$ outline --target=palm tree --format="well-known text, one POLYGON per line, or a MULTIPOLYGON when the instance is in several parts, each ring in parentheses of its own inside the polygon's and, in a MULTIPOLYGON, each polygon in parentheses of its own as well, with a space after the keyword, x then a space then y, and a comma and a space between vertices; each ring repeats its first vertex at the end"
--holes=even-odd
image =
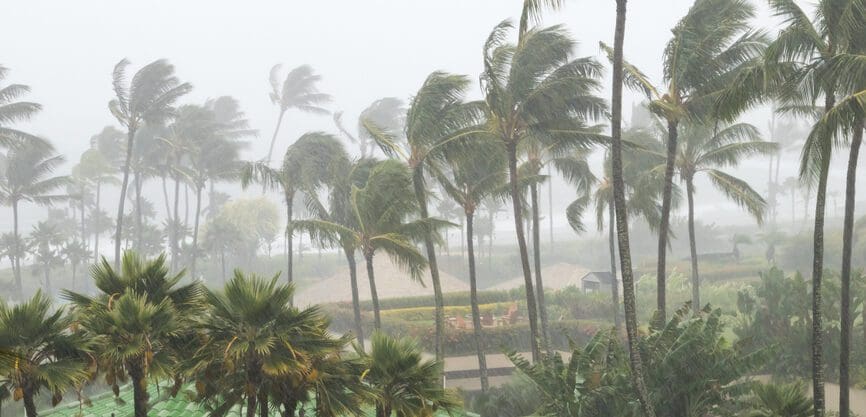
POLYGON ((321 220, 305 220, 297 222, 296 227, 309 233, 314 239, 335 241, 344 240, 360 250, 364 257, 370 286, 375 328, 381 329, 379 301, 375 282, 374 255, 381 251, 387 253, 393 262, 409 274, 411 279, 419 280, 428 262, 411 241, 423 239, 425 235, 431 231, 435 231, 450 224, 433 218, 424 218, 412 221, 405 220, 417 211, 417 201, 412 190, 412 180, 410 171, 405 165, 395 160, 387 160, 377 164, 372 170, 366 183, 363 188, 353 187, 351 195, 351 211, 354 221, 350 226, 331 221, 321 220))
POLYGON ((183 275, 169 275, 164 254, 150 261, 143 259, 133 252, 124 252, 121 269, 115 271, 104 257, 101 263, 92 268, 91 273, 94 283, 100 294, 94 297, 66 290, 62 294, 74 307, 77 322, 88 337, 98 342, 97 359, 100 369, 105 374, 106 382, 118 393, 118 383, 129 377, 133 386, 134 412, 135 417, 145 417, 149 414, 147 387, 149 378, 175 378, 173 364, 183 358, 176 347, 195 339, 191 331, 191 318, 197 316, 201 289, 197 283, 178 285, 183 275))
POLYGON ((216 216, 205 225, 203 236, 203 248, 209 253, 218 257, 220 266, 222 283, 225 284, 227 280, 226 256, 227 252, 234 251, 243 240, 243 231, 238 228, 235 224, 227 220, 222 216, 216 216))
POLYGON ((423 359, 419 348, 413 340, 408 338, 396 339, 379 332, 372 334, 370 353, 359 352, 368 368, 364 378, 374 391, 375 395, 376 417, 388 417, 395 416, 417 417, 433 415, 437 410, 444 410, 449 413, 460 406, 460 400, 456 393, 441 386, 441 381, 444 365, 442 361, 423 359))
POLYGON ((90 256, 89 250, 86 244, 78 239, 73 241, 68 241, 64 243, 61 249, 61 253, 67 262, 68 261, 72 269, 72 277, 71 288, 73 292, 76 288, 76 283, 78 267, 83 263, 87 262, 90 256))
POLYGON ((193 87, 187 83, 181 83, 174 73, 174 67, 165 60, 157 60, 141 68, 132 78, 127 86, 126 71, 130 63, 124 58, 115 65, 112 77, 113 89, 116 97, 109 102, 109 108, 112 114, 127 131, 126 152, 115 229, 115 242, 114 265, 119 268, 121 260, 121 235, 123 228, 124 209, 135 144, 136 133, 145 125, 159 125, 171 117, 174 111, 173 104, 182 96, 188 93, 193 87))
MULTIPOLYGON (((421 219, 429 218, 428 199, 429 192, 426 182, 426 172, 436 168, 436 161, 441 158, 442 150, 449 144, 482 133, 483 126, 479 125, 481 110, 480 103, 464 103, 463 99, 469 86, 469 79, 464 76, 435 72, 428 76, 421 87, 411 100, 405 119, 405 143, 397 143, 391 134, 374 124, 372 120, 363 120, 365 128, 388 156, 399 158, 407 164, 411 172, 414 191, 421 219)), ((437 359, 443 359, 444 325, 444 305, 434 239, 432 231, 423 238, 434 293, 436 334, 435 339, 435 352, 437 359)))
MULTIPOLYGON (((622 148, 622 93, 625 72, 623 54, 627 8, 627 0, 616 0, 616 18, 614 40, 614 46, 612 52, 613 72, 611 110, 611 168, 613 183, 613 200, 615 211, 619 249, 619 255, 623 287, 623 299, 632 383, 636 392, 645 417, 655 417, 655 412, 649 396, 644 377, 643 364, 638 345, 638 341, 635 294, 628 228, 628 216, 625 195, 625 185, 623 175, 622 148)), ((667 230, 660 230, 660 234, 666 234, 667 230)))
POLYGON ((271 102, 279 107, 279 115, 267 156, 263 161, 265 166, 270 163, 276 141, 284 115, 290 109, 294 108, 306 113, 319 114, 326 114, 329 112, 320 106, 330 101, 332 97, 318 91, 316 84, 320 81, 321 77, 313 72, 313 68, 307 65, 300 66, 290 71, 281 83, 278 76, 283 65, 277 64, 271 68, 269 80, 272 88, 270 95, 271 102))
POLYGON ((347 137, 351 142, 359 145, 362 160, 371 157, 377 143, 364 124, 372 124, 382 131, 393 133, 399 132, 403 128, 404 122, 403 117, 406 111, 403 101, 393 97, 386 97, 375 101, 362 111, 359 117, 357 125, 357 134, 351 133, 344 125, 342 120, 343 112, 339 111, 332 114, 335 125, 342 135, 347 137))
POLYGON ((63 241, 63 235, 56 226, 45 221, 40 221, 34 226, 27 240, 29 249, 34 258, 34 272, 42 271, 43 277, 43 286, 45 293, 49 296, 53 296, 53 292, 51 288, 50 275, 51 270, 62 265, 62 258, 59 252, 59 248, 63 241))
MULTIPOLYGON (((780 101, 791 107, 806 107, 810 113, 814 113, 814 104, 822 95, 824 100, 823 111, 825 115, 836 105, 836 98, 839 91, 838 78, 832 71, 828 72, 828 65, 835 58, 846 53, 855 52, 860 43, 862 23, 859 18, 862 7, 859 1, 821 0, 816 6, 813 19, 794 0, 773 0, 770 4, 775 15, 784 19, 785 27, 767 51, 767 62, 780 63, 786 69, 784 83, 779 90, 780 101)), ((812 304, 812 370, 814 410, 815 417, 823 417, 825 412, 823 343, 822 289, 824 264, 824 221, 829 170, 832 150, 832 138, 824 128, 809 135, 802 151, 800 178, 811 184, 817 183, 813 237, 812 304)), ((840 397, 840 415, 848 416, 848 391, 842 390, 840 397)))
POLYGON ((293 283, 293 259, 292 242, 295 228, 293 217, 294 199, 298 191, 302 191, 309 195, 313 194, 347 157, 344 148, 337 138, 332 135, 320 132, 311 132, 303 135, 293 144, 286 151, 282 166, 279 170, 270 167, 262 161, 245 163, 241 171, 241 181, 243 188, 254 182, 262 183, 267 189, 282 191, 286 207, 286 237, 288 257, 286 275, 289 283, 293 283))
POLYGON ((446 156, 447 162, 447 173, 438 173, 437 178, 443 189, 462 209, 465 216, 466 234, 470 289, 470 298, 473 326, 482 392, 486 393, 489 387, 486 360, 484 353, 485 346, 483 341, 481 317, 477 293, 477 285, 474 234, 475 211, 484 200, 496 197, 502 197, 501 192, 506 183, 505 176, 506 159, 502 147, 491 141, 475 141, 471 147, 463 146, 446 156))
POLYGON ((6 66, 0 65, 0 146, 9 147, 15 146, 24 143, 28 143, 32 145, 46 145, 45 140, 34 135, 10 126, 14 122, 26 121, 30 119, 42 109, 41 105, 33 102, 17 101, 20 97, 30 92, 30 86, 19 84, 14 84, 2 85, 8 74, 9 70, 6 66))
POLYGON ((22 303, 12 306, 0 301, 0 346, 15 356, 15 364, 10 367, 3 367, 4 378, 10 381, 15 400, 23 400, 26 417, 37 417, 37 409, 34 399, 43 389, 52 393, 52 404, 57 405, 66 391, 83 383, 89 378, 86 353, 92 348, 92 343, 83 335, 71 330, 73 320, 62 308, 54 310, 50 298, 37 291, 33 297, 22 303))
MULTIPOLYGON (((118 182, 115 176, 114 167, 110 159, 97 147, 92 147, 81 154, 78 172, 81 178, 91 184, 95 187, 95 193, 92 211, 95 213, 101 211, 101 202, 102 186, 107 184, 114 185, 118 182)), ((92 139, 98 146, 109 137, 114 138, 123 133, 105 128, 103 132, 92 139)), ((98 262, 99 254, 99 233, 94 233, 93 252, 94 263, 98 262)), ((95 230, 100 230, 103 226, 97 223, 93 225, 95 230)), ((98 222, 99 216, 91 217, 98 222)), ((82 203, 82 211, 85 209, 82 203)))
POLYGON ((742 123, 728 126, 719 126, 711 127, 693 124, 685 125, 682 134, 683 138, 677 154, 676 167, 680 178, 685 184, 688 203, 688 221, 691 267, 692 307, 695 314, 701 309, 699 288, 700 284, 694 220, 694 196, 695 192, 694 179, 697 174, 705 173, 715 187, 736 204, 743 207, 761 223, 763 219, 766 203, 759 193, 752 189, 747 182, 721 170, 727 167, 734 167, 745 158, 757 155, 770 155, 778 150, 778 143, 762 141, 758 130, 752 125, 742 123))
MULTIPOLYGON (((331 350, 341 347, 345 342, 329 335, 328 322, 317 307, 300 310, 291 305, 294 289, 293 284, 278 284, 279 274, 269 280, 237 271, 221 292, 207 290, 205 297, 208 311, 197 321, 205 338, 194 359, 199 374, 198 385, 204 387, 204 392, 214 394, 230 393, 234 390, 242 391, 241 395, 224 395, 225 399, 246 397, 246 416, 254 417, 258 408, 262 410, 261 415, 266 417, 268 408, 268 387, 270 380, 283 377, 301 378, 311 370, 313 356, 324 349, 331 350), (208 377, 215 374, 228 375, 225 380, 208 377), (242 384, 234 386, 223 382, 236 379, 242 384)), ((234 405, 227 401, 226 406, 234 405)))
MULTIPOLYGON (((26 145, 11 149, 4 157, 0 158, 0 201, 4 205, 11 206, 13 211, 13 235, 18 243, 22 242, 18 228, 19 204, 23 202, 30 202, 42 206, 50 206, 62 199, 62 195, 52 194, 57 190, 66 186, 69 180, 67 176, 52 176, 53 171, 65 161, 61 155, 54 155, 53 148, 47 145, 26 145)), ((16 255, 12 266, 15 279, 15 291, 20 298, 23 288, 21 278, 20 254, 24 251, 22 247, 14 251, 16 255)))
POLYGON ((679 125, 685 121, 705 122, 712 116, 734 119, 745 107, 757 100, 751 94, 759 94, 763 89, 753 89, 744 92, 746 84, 751 88, 757 82, 748 78, 749 83, 739 81, 748 76, 758 79, 764 79, 755 75, 762 67, 760 59, 767 42, 765 33, 751 29, 749 22, 755 15, 755 8, 748 0, 697 0, 673 30, 673 36, 666 46, 663 59, 664 67, 663 81, 666 89, 656 88, 640 70, 627 62, 623 63, 625 85, 643 93, 651 100, 650 110, 666 122, 668 132, 665 173, 665 188, 663 193, 658 246, 657 275, 657 308, 660 313, 660 320, 664 322, 666 310, 666 259, 672 203, 675 163, 678 146, 679 125), (729 93, 732 86, 738 94, 729 93))
POLYGON ((600 139, 593 128, 586 128, 584 119, 599 118, 604 114, 606 107, 603 101, 594 95, 598 91, 601 67, 591 58, 571 58, 575 43, 561 26, 528 30, 519 40, 517 45, 507 44, 507 37, 512 25, 506 20, 495 27, 484 46, 484 71, 480 77, 485 99, 489 133, 500 141, 507 153, 513 213, 525 285, 533 358, 538 359, 538 340, 537 306, 524 230, 523 206, 518 167, 518 156, 529 141, 538 141, 544 144, 559 143, 568 144, 559 147, 559 151, 564 153, 575 148, 588 147, 590 143, 600 139))

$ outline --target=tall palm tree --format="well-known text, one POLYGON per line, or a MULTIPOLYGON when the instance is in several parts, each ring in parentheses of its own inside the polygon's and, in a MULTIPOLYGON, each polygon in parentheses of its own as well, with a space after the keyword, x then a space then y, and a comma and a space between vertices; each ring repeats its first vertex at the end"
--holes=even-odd
POLYGON ((262 183, 266 188, 282 192, 286 206, 286 216, 287 268, 286 275, 289 283, 293 283, 293 257, 292 242, 295 228, 293 216, 295 195, 300 191, 312 195, 347 157, 344 148, 338 139, 332 135, 320 132, 310 132, 303 135, 287 149, 282 166, 279 170, 270 167, 262 161, 245 163, 241 170, 241 182, 243 187, 247 187, 254 182, 262 183))
POLYGON ((327 330, 328 321, 317 307, 300 310, 291 305, 294 289, 293 284, 278 284, 279 274, 270 279, 245 274, 237 269, 233 277, 219 293, 208 289, 205 296, 208 313, 197 320, 205 338, 194 359, 198 373, 198 383, 206 393, 222 394, 228 407, 234 405, 228 400, 246 398, 246 416, 254 417, 260 407, 262 416, 266 416, 269 407, 267 388, 271 380, 282 377, 302 377, 312 369, 311 358, 324 349, 332 350, 345 344, 341 339, 332 337, 327 330), (213 379, 212 375, 227 375, 226 379, 213 379), (236 390, 242 391, 239 395, 224 395, 236 390), (227 381, 239 381, 237 385, 224 383, 227 381))
POLYGON ((7 67, 0 65, 0 146, 8 147, 17 145, 23 143, 29 143, 33 145, 46 145, 45 140, 37 136, 15 128, 10 126, 16 122, 26 121, 30 119, 42 109, 41 105, 37 103, 24 101, 17 101, 20 97, 30 92, 30 86, 19 84, 9 84, 4 86, 3 83, 7 76, 9 71, 7 67))
POLYGON ((728 126, 707 126, 692 124, 681 126, 682 140, 677 154, 676 167, 680 178, 685 184, 688 206, 688 222, 691 268, 692 308, 695 313, 701 310, 700 293, 700 281, 698 269, 698 258, 694 220, 695 214, 694 210, 695 176, 701 173, 705 173, 713 185, 729 199, 739 206, 743 207, 756 218, 759 224, 763 222, 767 202, 747 182, 721 170, 727 167, 735 167, 745 158, 758 155, 766 156, 775 153, 778 149, 778 143, 762 141, 758 129, 749 124, 741 123, 728 126))
POLYGON ((170 275, 164 255, 152 260, 145 260, 129 250, 124 255, 120 270, 114 269, 105 258, 90 271, 99 294, 93 297, 64 289, 63 295, 73 306, 77 322, 88 337, 98 342, 96 356, 100 370, 104 372, 107 384, 112 386, 117 395, 119 382, 129 378, 133 387, 134 417, 146 417, 149 409, 147 387, 149 378, 175 378, 173 365, 183 359, 177 347, 195 339, 191 329, 191 318, 198 316, 201 289, 197 283, 178 285, 183 275, 170 275))
POLYGON ((77 272, 80 265, 87 262, 90 256, 89 250, 86 244, 82 241, 78 240, 64 242, 61 252, 64 259, 69 262, 72 272, 71 290, 76 291, 77 272))
POLYGON ((476 141, 470 146, 463 146, 446 156, 447 162, 446 173, 438 173, 437 178, 443 189, 462 209, 465 217, 470 290, 470 301, 473 326, 482 392, 487 392, 489 385, 486 362, 484 340, 477 291, 474 224, 476 208, 485 200, 493 197, 501 198, 502 190, 506 183, 506 158, 502 147, 491 141, 476 141))
MULTIPOLYGON (((632 383, 643 411, 644 417, 655 417, 655 412, 645 383, 642 358, 638 346, 636 306, 628 227, 628 216, 625 195, 625 186, 623 176, 622 147, 622 93, 625 75, 623 54, 627 8, 627 0, 616 0, 616 18, 613 49, 612 54, 613 72, 611 108, 611 168, 613 183, 613 191, 621 272, 623 287, 623 299, 632 383)), ((663 229, 660 233, 666 233, 663 229)))
POLYGON ((342 239, 350 241, 352 246, 359 249, 364 257, 370 286, 375 328, 381 329, 381 321, 378 294, 375 281, 374 257, 377 252, 385 252, 395 264, 408 273, 413 280, 419 280, 428 262, 414 245, 412 240, 421 240, 431 230, 435 231, 450 224, 433 218, 424 218, 412 221, 406 220, 417 211, 417 201, 412 190, 412 177, 407 166, 395 160, 387 160, 377 164, 372 170, 366 183, 363 188, 353 187, 351 197, 351 211, 354 221, 350 226, 335 222, 315 219, 299 221, 295 226, 306 231, 315 239, 329 239, 335 241, 342 239))
MULTIPOLYGON (((102 189, 103 185, 114 185, 118 182, 115 176, 114 166, 102 151, 96 147, 92 147, 81 154, 79 165, 78 173, 82 179, 93 185, 95 190, 92 212, 95 213, 101 211, 101 205, 102 189)), ((93 253, 94 263, 98 262, 99 252, 99 234, 94 232, 93 253)), ((106 128, 100 136, 113 133, 106 128)), ((97 223, 93 227, 98 230, 104 227, 97 223)), ((99 216, 91 217, 98 222, 99 216)), ((82 211, 85 209, 82 203, 82 211)), ((116 133, 121 134, 117 130, 116 133)))
POLYGON ((460 400, 454 391, 442 387, 441 382, 444 364, 441 360, 424 360, 416 343, 411 338, 396 339, 377 331, 371 338, 371 349, 369 353, 359 352, 368 368, 363 379, 374 389, 375 397, 376 417, 389 417, 393 415, 411 417, 429 416, 438 410, 444 410, 449 413, 460 406, 460 400))
MULTIPOLYGON (((482 113, 480 103, 464 103, 464 96, 469 87, 469 79, 465 76, 434 72, 427 77, 421 87, 411 100, 405 119, 405 141, 397 142, 392 135, 375 125, 373 120, 363 120, 365 128, 388 156, 399 158, 407 164, 412 174, 413 188, 421 219, 429 218, 428 201, 429 190, 426 183, 427 172, 435 167, 437 160, 441 159, 444 147, 454 142, 483 132, 483 127, 479 124, 482 113)), ((423 238, 434 293, 435 313, 435 354, 438 359, 443 358, 444 327, 444 305, 434 240, 432 231, 423 238)))
MULTIPOLYGON (((54 170, 60 166, 64 161, 62 156, 54 154, 53 148, 47 145, 25 145, 11 149, 4 157, 0 157, 0 201, 4 205, 11 206, 13 211, 13 235, 18 245, 22 242, 18 225, 20 203, 28 202, 43 206, 50 206, 64 197, 60 194, 54 194, 55 191, 66 186, 69 180, 67 176, 52 176, 54 170)), ((15 279, 15 291, 20 298, 23 288, 21 278, 20 254, 24 251, 22 247, 14 251, 16 255, 12 266, 15 279)))
POLYGON ((52 269, 62 266, 62 258, 60 252, 60 247, 64 239, 62 232, 54 225, 46 221, 39 221, 33 228, 27 239, 28 248, 34 259, 34 272, 42 272, 43 276, 42 288, 49 297, 54 295, 51 287, 50 274, 52 269))
POLYGON ((67 390, 74 388, 88 379, 87 360, 86 354, 94 345, 83 334, 71 331, 73 320, 62 308, 54 309, 50 298, 38 290, 33 297, 18 305, 8 305, 0 300, 0 344, 6 352, 13 354, 16 358, 13 366, 0 368, 4 373, 3 377, 11 382, 15 400, 23 400, 26 417, 37 417, 35 398, 42 390, 49 390, 52 395, 52 404, 58 404, 67 390))
POLYGON ((583 148, 600 139, 594 128, 588 128, 583 120, 601 118, 607 106, 595 94, 599 88, 600 65, 591 58, 572 58, 575 43, 561 26, 528 30, 515 46, 506 41, 512 25, 506 20, 495 27, 484 46, 484 71, 481 76, 482 89, 485 97, 487 124, 490 134, 499 140, 507 153, 513 213, 525 285, 533 358, 539 357, 538 340, 537 306, 524 230, 523 206, 518 169, 518 156, 529 141, 545 143, 561 142, 560 152, 583 148))
POLYGON ((331 96, 319 92, 316 84, 321 80, 321 76, 315 74, 313 68, 307 65, 302 65, 290 71, 282 82, 280 82, 279 75, 282 68, 282 64, 276 64, 270 71, 269 81, 272 88, 270 95, 271 102, 279 107, 278 118, 267 156, 263 161, 266 166, 270 163, 276 141, 285 113, 292 108, 308 113, 317 114, 326 114, 329 112, 321 106, 331 100, 331 96))
POLYGON ((146 124, 159 125, 171 117, 174 111, 173 104, 182 96, 188 93, 193 87, 187 83, 181 83, 174 73, 174 67, 165 60, 156 60, 138 70, 127 85, 126 72, 130 62, 124 58, 114 66, 112 81, 115 97, 108 104, 110 112, 127 131, 126 150, 115 229, 115 242, 114 265, 119 268, 121 260, 121 235, 123 228, 124 209, 135 144, 136 133, 146 124))
POLYGON ((669 242, 669 230, 679 126, 684 121, 707 121, 709 117, 724 115, 725 119, 734 119, 747 105, 755 101, 754 97, 738 89, 738 94, 729 94, 731 87, 739 87, 732 81, 757 72, 767 41, 764 32, 752 30, 749 22, 755 15, 755 7, 747 0, 697 0, 673 29, 673 36, 665 48, 663 59, 665 88, 656 88, 639 69, 627 62, 623 63, 625 85, 643 93, 651 100, 650 109, 667 123, 667 144, 664 191, 659 232, 657 270, 657 309, 661 313, 659 319, 664 322, 666 310, 666 255, 669 242))
MULTIPOLYGON (((794 0, 774 0, 769 3, 775 15, 783 19, 785 25, 777 38, 767 50, 767 61, 780 64, 787 69, 779 96, 779 101, 790 107, 807 107, 811 113, 815 102, 823 97, 823 114, 829 112, 836 104, 836 99, 839 92, 838 77, 831 77, 826 70, 830 62, 840 55, 853 52, 849 47, 856 48, 860 42, 852 41, 862 36, 859 32, 858 23, 862 4, 857 0, 823 0, 817 3, 814 17, 810 17, 794 0)), ((802 151, 800 179, 816 185, 816 194, 813 239, 812 304, 812 372, 814 411, 815 417, 823 417, 825 413, 822 296, 824 261, 824 221, 829 170, 833 144, 830 134, 811 134, 802 151)), ((847 415, 848 392, 843 390, 840 396, 840 414, 847 415)))

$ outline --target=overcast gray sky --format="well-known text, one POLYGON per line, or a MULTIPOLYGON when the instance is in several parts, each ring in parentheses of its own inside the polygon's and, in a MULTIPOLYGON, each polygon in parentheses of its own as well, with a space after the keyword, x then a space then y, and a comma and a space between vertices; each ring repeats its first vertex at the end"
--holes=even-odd
MULTIPOLYGON (((134 68, 158 58, 167 58, 176 66, 179 77, 194 84, 194 91, 183 102, 202 102, 208 98, 226 95, 237 97, 255 127, 261 132, 246 157, 257 160, 265 154, 277 112, 268 99, 268 72, 273 64, 282 63, 288 68, 310 63, 324 78, 319 88, 336 99, 330 108, 344 111, 349 122, 371 101, 386 96, 409 97, 433 69, 466 74, 476 79, 481 67, 481 46, 491 28, 501 20, 518 16, 521 0, 447 0, 213 1, 194 0, 170 1, 83 0, 79 1, 3 0, 4 24, 0 26, 0 62, 12 70, 8 81, 29 84, 33 90, 30 99, 44 104, 44 110, 25 127, 52 140, 60 152, 75 161, 87 145, 89 138, 104 126, 115 123, 106 106, 111 96, 111 69, 124 56, 132 61, 134 68)), ((693 0, 632 0, 629 12, 626 56, 656 80, 661 76, 660 56, 674 24, 686 11, 693 0)), ((615 2, 608 0, 570 0, 563 11, 548 14, 545 24, 563 23, 581 43, 580 55, 598 55, 598 41, 612 41, 615 2)), ((334 130, 330 117, 289 113, 285 119, 278 150, 306 130, 334 130)), ((762 14, 756 25, 771 26, 763 1, 755 0, 762 14)), ((762 172, 763 161, 745 165, 744 171, 762 172)), ((755 178, 755 189, 766 190, 765 176, 755 178)), ((762 130, 766 125, 763 117, 750 116, 762 130)), ((784 167, 793 174, 794 164, 784 167)))

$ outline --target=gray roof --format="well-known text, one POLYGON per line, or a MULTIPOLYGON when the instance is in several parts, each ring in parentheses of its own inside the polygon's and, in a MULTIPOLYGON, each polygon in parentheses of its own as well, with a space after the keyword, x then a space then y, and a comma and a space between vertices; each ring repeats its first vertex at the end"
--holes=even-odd
POLYGON ((608 284, 612 284, 612 283, 617 281, 609 271, 590 271, 581 278, 581 281, 585 280, 591 277, 602 283, 608 284))

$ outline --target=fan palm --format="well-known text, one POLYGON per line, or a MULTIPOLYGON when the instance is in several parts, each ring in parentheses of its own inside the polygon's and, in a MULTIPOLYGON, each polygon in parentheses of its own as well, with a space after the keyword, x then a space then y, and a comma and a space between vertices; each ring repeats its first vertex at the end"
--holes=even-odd
POLYGON ((265 166, 270 163, 276 141, 285 113, 292 108, 308 113, 317 114, 326 114, 329 112, 320 106, 332 100, 329 95, 319 92, 316 84, 321 80, 321 76, 315 74, 313 68, 307 65, 300 66, 290 71, 281 83, 278 76, 283 66, 277 63, 270 71, 269 81, 272 88, 270 95, 271 102, 279 107, 278 118, 267 156, 263 161, 265 166))
POLYGON ((602 117, 606 108, 603 101, 594 95, 599 87, 600 65, 591 58, 572 58, 575 43, 561 26, 528 30, 518 41, 517 45, 507 44, 507 37, 512 25, 506 20, 495 27, 484 46, 484 71, 480 77, 485 98, 487 125, 490 134, 500 141, 508 156, 509 178, 514 219, 524 278, 533 357, 538 358, 538 338, 537 307, 524 230, 523 207, 518 170, 518 156, 529 142, 539 142, 543 144, 562 143, 556 148, 563 153, 579 148, 586 148, 592 142, 600 139, 594 128, 586 127, 584 119, 602 117))
MULTIPOLYGON (((53 171, 65 161, 62 156, 54 154, 53 148, 47 145, 43 146, 26 145, 11 149, 4 157, 0 158, 0 203, 12 207, 13 213, 13 235, 18 243, 22 242, 18 229, 19 205, 23 202, 30 202, 42 206, 50 206, 64 197, 59 194, 53 194, 57 190, 63 188, 69 181, 67 176, 52 176, 53 171)), ((15 291, 20 298, 23 290, 21 275, 20 255, 24 248, 19 248, 14 251, 16 255, 12 266, 15 279, 15 291)))
POLYGON ((135 417, 147 417, 148 411, 147 378, 177 378, 176 371, 173 367, 183 356, 183 350, 178 346, 184 346, 194 339, 189 321, 196 316, 199 308, 201 290, 196 283, 178 285, 184 274, 169 275, 164 255, 152 260, 145 260, 129 250, 124 255, 120 270, 115 270, 105 258, 90 271, 99 294, 93 297, 64 289, 64 296, 74 307, 77 322, 88 337, 98 341, 97 360, 108 385, 112 386, 115 394, 119 394, 119 382, 129 377, 133 386, 134 412, 135 417))
MULTIPOLYGON (((671 212, 676 154, 678 149, 679 124, 689 120, 706 121, 708 117, 724 115, 725 119, 732 119, 756 98, 741 91, 740 84, 752 87, 755 82, 747 83, 741 79, 750 76, 758 78, 762 55, 767 43, 766 34, 751 28, 749 22, 755 15, 755 7, 747 0, 697 0, 673 30, 673 35, 664 52, 664 88, 658 88, 637 68, 627 62, 623 63, 625 85, 643 93, 651 100, 650 109, 667 123, 667 161, 665 169, 665 182, 659 231, 657 276, 658 292, 658 310, 663 320, 665 315, 665 284, 669 221, 671 212), (740 95, 729 92, 731 86, 736 87, 740 95)), ((748 94, 763 91, 759 88, 749 90, 748 94)))
POLYGON ((501 146, 491 141, 476 141, 469 146, 463 146, 458 150, 446 155, 447 165, 446 173, 437 173, 437 178, 443 189, 462 209, 465 217, 470 290, 470 298, 473 326, 482 392, 487 392, 489 385, 483 339, 481 318, 477 293, 477 285, 474 234, 475 211, 484 200, 500 196, 506 183, 506 158, 501 146))
MULTIPOLYGON (((447 145, 482 133, 483 126, 478 125, 482 114, 480 103, 464 103, 463 99, 469 86, 469 79, 464 76, 435 72, 428 76, 421 87, 410 101, 405 120, 405 143, 397 143, 391 135, 374 125, 372 120, 363 120, 365 128, 388 156, 399 158, 407 164, 412 174, 412 183, 421 219, 429 218, 428 203, 429 192, 426 182, 426 172, 435 168, 436 162, 442 158, 442 151, 447 145)), ((435 309, 435 354, 440 360, 443 356, 444 324, 444 305, 434 240, 432 231, 423 237, 434 295, 435 309)))
POLYGON ((367 369, 364 379, 371 387, 375 394, 376 417, 390 417, 394 414, 407 417, 420 417, 433 415, 437 410, 454 411, 460 406, 460 400, 456 393, 441 386, 443 362, 435 360, 424 360, 417 345, 413 340, 405 338, 399 339, 377 332, 371 336, 371 349, 369 353, 359 352, 365 362, 367 369))
POLYGON ((45 145, 45 140, 37 136, 15 128, 10 125, 16 122, 27 121, 41 110, 42 106, 38 103, 23 101, 16 101, 22 96, 30 92, 30 86, 19 84, 9 84, 4 86, 3 82, 7 77, 9 70, 6 66, 0 65, 0 146, 9 147, 13 147, 24 143, 28 143, 32 145, 45 145))
POLYGON ((332 135, 320 132, 311 132, 303 135, 287 149, 282 166, 279 170, 270 167, 262 161, 245 163, 241 170, 241 182, 243 187, 247 187, 254 182, 262 183, 267 189, 282 191, 286 207, 286 237, 288 257, 286 275, 289 283, 293 283, 293 258, 292 241, 295 227, 293 217, 294 201, 296 193, 301 191, 311 195, 325 182, 341 163, 348 158, 342 145, 337 138, 332 135))
POLYGON ((38 291, 33 297, 22 303, 12 306, 0 301, 0 346, 16 357, 12 367, 1 367, 4 377, 10 381, 16 401, 23 400, 26 417, 37 417, 37 409, 34 399, 43 389, 52 393, 52 404, 57 405, 62 399, 63 393, 86 381, 89 377, 87 352, 92 348, 92 343, 83 334, 71 331, 73 319, 61 309, 54 309, 50 298, 38 291))
POLYGON ((306 231, 315 239, 337 241, 341 240, 360 250, 364 257, 370 286, 375 328, 380 330, 381 324, 378 294, 375 281, 374 257, 377 252, 385 252, 397 266, 409 273, 411 279, 420 280, 421 275, 427 266, 427 261, 411 241, 422 239, 428 233, 450 224, 433 218, 424 218, 412 221, 406 220, 417 211, 417 201, 412 190, 412 180, 410 171, 405 165, 395 160, 387 160, 377 164, 372 170, 366 183, 363 188, 353 187, 350 199, 351 215, 355 220, 349 225, 323 220, 305 220, 297 222, 296 227, 306 231))
POLYGON ((273 379, 286 377, 301 378, 307 377, 312 369, 312 360, 320 351, 337 349, 345 343, 342 339, 331 337, 327 330, 328 322, 318 308, 298 309, 291 305, 294 289, 293 284, 278 284, 279 274, 270 279, 245 274, 238 270, 221 292, 207 291, 205 297, 209 312, 198 320, 204 339, 195 356, 199 392, 206 396, 223 395, 223 400, 245 398, 247 416, 254 417, 258 407, 263 410, 261 415, 267 415, 268 403, 268 385, 273 379), (233 386, 213 377, 227 374, 227 380, 237 379, 242 385, 233 386), (224 395, 238 389, 241 395, 224 395))
POLYGON ((688 123, 682 131, 683 140, 680 144, 677 155, 676 166, 679 177, 685 184, 688 203, 688 220, 691 266, 692 308, 697 313, 700 309, 700 282, 694 222, 694 195, 696 191, 694 183, 695 176, 704 172, 715 187, 736 204, 743 207, 761 223, 763 219, 766 203, 759 193, 752 189, 747 182, 723 171, 727 167, 734 167, 747 157, 758 155, 770 155, 778 150, 778 143, 761 141, 760 134, 754 126, 742 123, 728 126, 710 127, 688 123))
POLYGON ((115 246, 114 261, 115 267, 119 267, 121 260, 121 235, 123 228, 124 209, 135 144, 136 133, 146 124, 159 125, 171 117, 174 111, 173 104, 182 96, 188 93, 193 87, 187 83, 181 83, 174 73, 174 67, 165 60, 156 60, 138 70, 127 86, 126 71, 130 63, 125 58, 115 65, 112 80, 115 97, 109 103, 109 108, 112 114, 127 131, 126 150, 115 229, 115 246))

